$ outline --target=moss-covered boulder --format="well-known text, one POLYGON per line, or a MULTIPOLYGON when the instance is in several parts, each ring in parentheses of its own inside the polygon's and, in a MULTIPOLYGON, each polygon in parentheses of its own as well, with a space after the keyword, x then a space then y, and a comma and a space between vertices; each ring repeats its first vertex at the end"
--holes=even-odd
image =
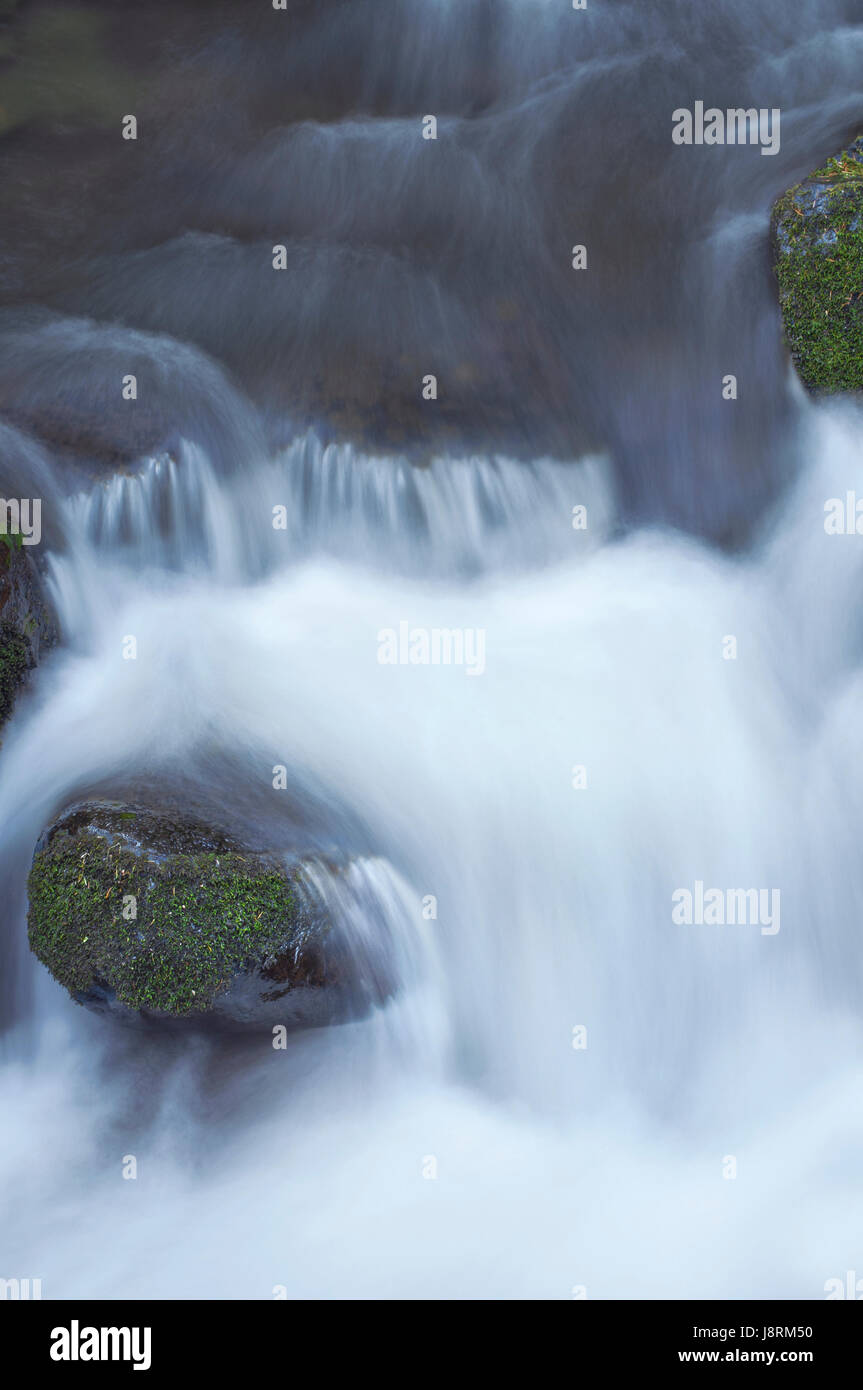
POLYGON ((858 137, 846 152, 834 158, 786 193, 775 204, 772 221, 774 260, 786 338, 798 372, 806 386, 815 393, 863 389, 863 136, 858 137))
POLYGON ((0 536, 0 738, 3 725, 11 714, 18 691, 27 674, 36 664, 43 648, 48 647, 57 639, 56 626, 47 604, 35 563, 28 549, 18 543, 18 536, 0 536))
POLYGON ((280 857, 247 850, 222 832, 196 822, 118 803, 88 802, 69 810, 40 838, 29 877, 29 939, 32 950, 77 1002, 135 1017, 253 1025, 308 1025, 328 1022, 350 1010, 347 983, 339 951, 330 943, 331 925, 304 876, 302 863, 289 867, 280 857))

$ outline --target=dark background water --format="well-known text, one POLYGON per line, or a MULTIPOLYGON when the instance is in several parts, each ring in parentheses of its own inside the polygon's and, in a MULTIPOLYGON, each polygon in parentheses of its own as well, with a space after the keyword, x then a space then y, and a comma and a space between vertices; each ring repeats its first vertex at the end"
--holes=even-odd
POLYGON ((0 416, 85 460, 116 464, 185 433, 239 457, 221 400, 229 382, 261 409, 262 428, 277 440, 310 421, 332 436, 426 460, 431 452, 476 449, 572 459, 589 446, 612 451, 626 517, 666 521, 724 541, 743 540, 765 504, 798 467, 788 430, 794 415, 769 256, 768 215, 773 197, 853 136, 863 117, 862 0, 593 1, 584 13, 542 1, 315 0, 278 13, 263 3, 20 4, 6 24, 0 80, 0 416), (781 108, 781 152, 765 158, 757 147, 675 147, 670 113, 701 98, 707 105, 781 108), (135 417, 120 403, 118 381, 129 370, 140 376, 135 417), (424 374, 438 376, 439 401, 420 399, 424 374), (138 141, 120 139, 121 117, 138 116, 138 141), (724 374, 738 376, 738 401, 721 400, 724 374), (587 245, 588 270, 571 269, 571 247, 587 245), (437 115, 438 140, 422 140, 423 115, 437 115), (272 270, 272 245, 287 246, 287 271, 272 270), (48 313, 99 325, 55 324, 48 313))

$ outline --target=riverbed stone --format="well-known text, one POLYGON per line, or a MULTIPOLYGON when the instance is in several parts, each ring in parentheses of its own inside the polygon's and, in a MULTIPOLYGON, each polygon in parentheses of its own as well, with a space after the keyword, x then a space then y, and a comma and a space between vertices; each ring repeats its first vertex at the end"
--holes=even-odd
POLYGON ((849 147, 785 193, 774 206, 772 220, 773 255, 786 340, 802 382, 814 393, 863 390, 863 135, 858 136, 849 147))
POLYGON ((258 1026, 273 1024, 296 1026, 329 1023, 351 1010, 342 952, 333 945, 332 923, 304 877, 302 862, 291 864, 279 855, 250 850, 219 829, 187 818, 122 803, 90 801, 69 809, 43 834, 37 846, 29 878, 29 939, 32 950, 77 1002, 134 1020, 258 1026))

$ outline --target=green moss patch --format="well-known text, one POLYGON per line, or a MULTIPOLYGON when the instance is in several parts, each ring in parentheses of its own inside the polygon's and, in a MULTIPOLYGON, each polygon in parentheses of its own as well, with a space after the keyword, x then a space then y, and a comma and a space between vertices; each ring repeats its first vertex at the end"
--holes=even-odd
POLYGON ((70 831, 61 824, 44 847, 37 850, 29 878, 29 939, 32 950, 74 997, 84 1000, 107 990, 130 1009, 188 1015, 207 1010, 238 975, 255 971, 301 983, 310 982, 302 953, 315 928, 292 876, 277 863, 235 850, 161 855, 141 848, 124 836, 92 827, 70 831), (131 899, 135 899, 136 915, 131 915, 131 899))
POLYGON ((0 625, 0 727, 11 715, 18 687, 25 673, 33 663, 29 644, 26 638, 9 625, 0 625))
POLYGON ((813 391, 863 390, 863 137, 858 137, 851 147, 781 197, 773 209, 773 229, 775 265, 786 338, 801 379, 813 391))

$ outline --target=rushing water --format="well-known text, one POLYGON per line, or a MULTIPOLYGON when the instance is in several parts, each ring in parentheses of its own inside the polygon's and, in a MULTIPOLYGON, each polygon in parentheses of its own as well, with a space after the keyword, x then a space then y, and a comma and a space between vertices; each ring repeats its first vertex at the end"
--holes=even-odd
POLYGON ((863 114, 863 13, 853 0, 596 3, 577 13, 549 0, 359 0, 294 13, 291 46, 248 18, 179 47, 160 81, 164 123, 109 218, 96 183, 91 247, 41 283, 21 248, 9 250, 0 350, 4 461, 49 498, 48 580, 64 634, 5 734, 0 765, 0 870, 4 892, 2 1274, 43 1279, 43 1296, 272 1297, 572 1297, 823 1297, 824 1283, 863 1261, 861 992, 863 640, 860 538, 825 535, 824 500, 863 488, 863 414, 857 405, 808 403, 784 360, 767 250, 768 207, 777 192, 845 141, 863 114), (289 1045, 132 1031, 74 1006, 25 949, 25 872, 40 829, 74 798, 142 784, 184 791, 234 819, 354 860, 347 877, 319 884, 353 945, 401 980, 395 998, 362 1021, 293 1035, 289 1045), (420 376, 468 363, 457 409, 438 429, 411 403, 401 448, 372 420, 359 443, 334 442, 321 391, 341 401, 392 357, 420 376), (131 360, 154 389, 165 447, 111 476, 27 435, 48 404, 103 446, 112 424, 104 380, 131 360), (782 109, 782 151, 673 147, 671 110, 697 100, 782 109), (695 883, 779 890, 781 930, 673 924, 672 893, 695 883), (378 632, 400 626, 484 630, 485 668, 379 665, 378 632), (574 290, 569 249, 587 243, 591 269, 574 290), (289 768, 290 810, 270 787, 273 765, 289 768), (284 281, 268 265, 273 242, 291 246, 284 281), (436 145, 417 136, 426 111, 441 118, 436 145), (738 375, 739 401, 721 401, 724 373, 738 375), (137 636, 138 660, 121 660, 124 635, 137 636), (138 1157, 138 1180, 121 1179, 126 1154, 138 1157))

